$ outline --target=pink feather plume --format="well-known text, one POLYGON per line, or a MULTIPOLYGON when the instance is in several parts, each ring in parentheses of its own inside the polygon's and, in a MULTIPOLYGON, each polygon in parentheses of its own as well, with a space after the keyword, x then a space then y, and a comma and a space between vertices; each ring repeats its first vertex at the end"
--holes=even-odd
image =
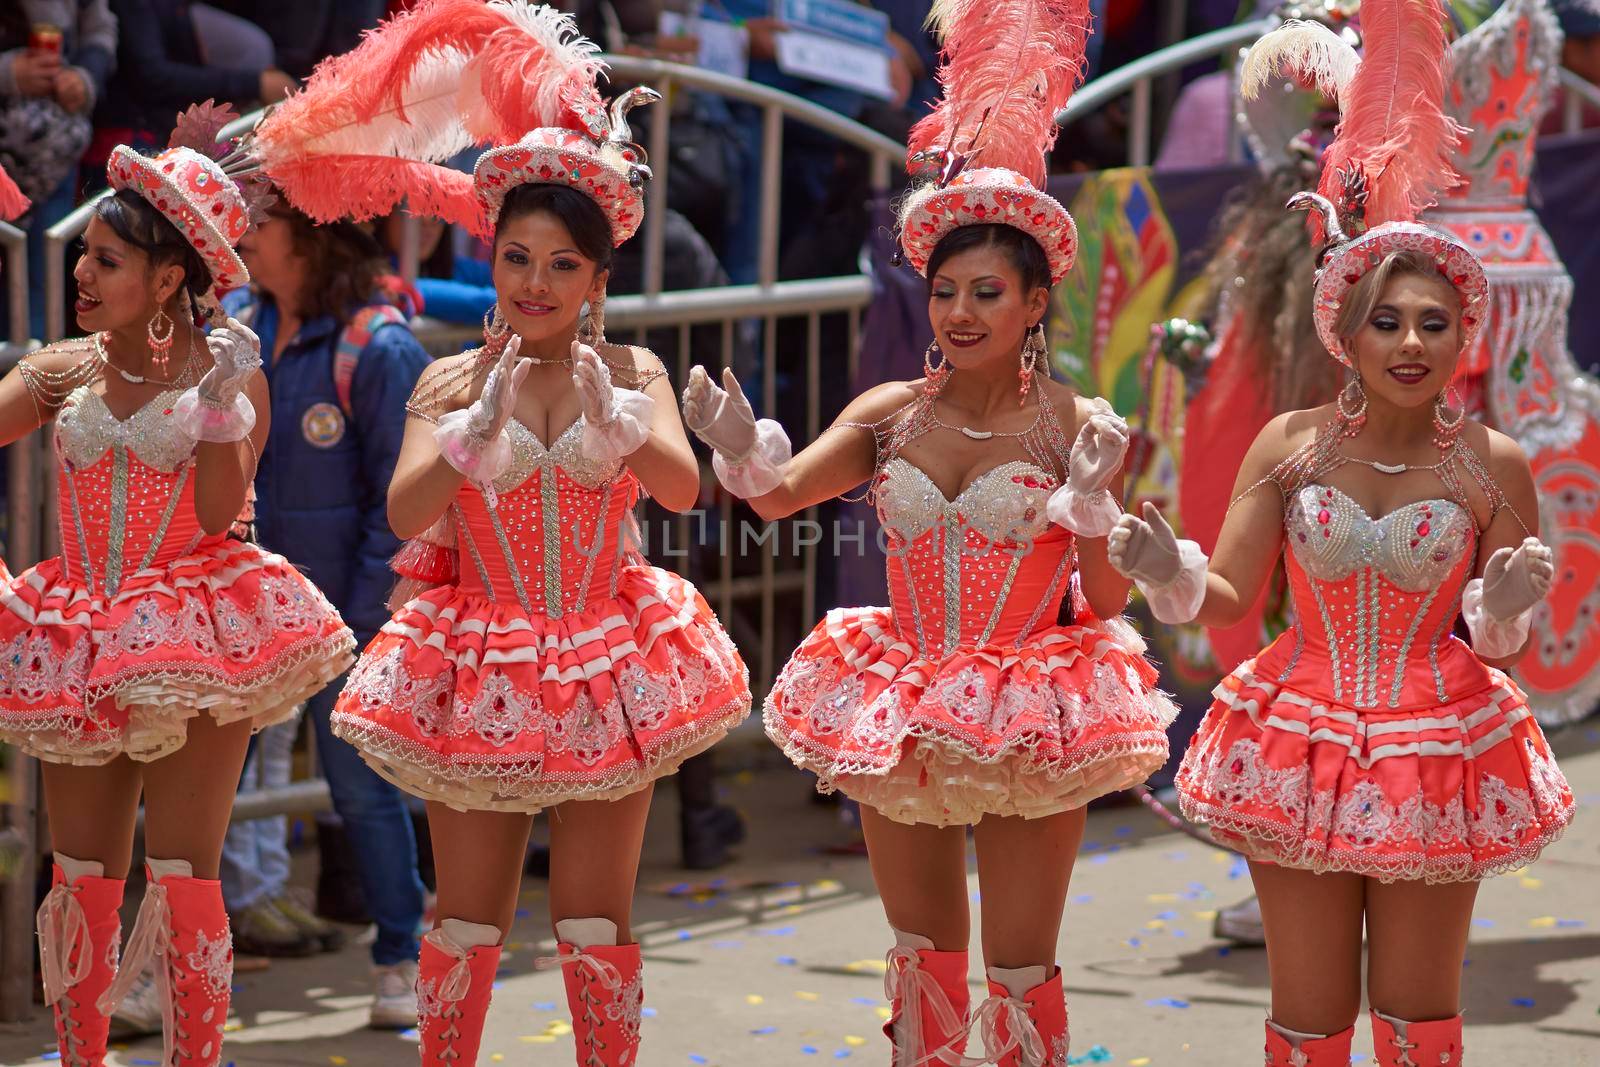
POLYGON ((1462 183, 1453 161, 1465 130, 1445 114, 1444 103, 1448 79, 1446 14, 1439 0, 1366 0, 1360 9, 1365 50, 1361 64, 1340 95, 1341 120, 1325 156, 1319 191, 1338 204, 1342 170, 1359 165, 1367 181, 1366 222, 1369 228, 1387 222, 1414 220, 1445 191, 1462 183))
POLYGON ((945 62, 937 73, 944 95, 934 112, 913 127, 907 148, 911 154, 948 147, 967 157, 969 167, 1006 167, 1042 186, 1046 177, 1046 156, 1057 138, 1056 113, 1066 104, 1081 79, 1092 18, 1088 0, 935 0, 928 21, 941 38, 945 62))
POLYGON ((30 203, 4 169, 0 167, 0 221, 7 221, 19 217, 29 209, 30 203))
POLYGON ((252 153, 294 206, 315 218, 364 217, 383 212, 407 195, 420 214, 419 200, 429 203, 428 213, 460 221, 474 215, 470 179, 435 165, 478 143, 508 143, 541 126, 579 127, 579 114, 603 105, 594 81, 601 68, 596 47, 578 34, 569 16, 519 0, 428 0, 371 31, 354 51, 323 61, 303 88, 274 109, 256 130, 252 153))

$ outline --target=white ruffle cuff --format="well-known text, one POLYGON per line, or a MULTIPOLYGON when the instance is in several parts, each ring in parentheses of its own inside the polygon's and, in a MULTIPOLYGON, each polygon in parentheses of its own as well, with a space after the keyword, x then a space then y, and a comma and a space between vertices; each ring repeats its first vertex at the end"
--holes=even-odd
POLYGON ((1107 536, 1116 524, 1123 511, 1109 489, 1101 489, 1087 494, 1078 492, 1069 482, 1053 492, 1047 503, 1046 512, 1050 521, 1065 528, 1082 537, 1097 538, 1107 536))
POLYGON ((1531 607, 1509 619, 1497 619, 1485 609, 1483 598, 1484 581, 1480 578, 1474 578, 1467 583, 1463 591, 1461 611, 1470 633, 1472 647, 1480 656, 1495 659, 1515 654, 1524 646, 1530 632, 1532 611, 1531 607))
POLYGON ((197 385, 182 393, 174 404, 172 417, 182 432, 198 441, 214 443, 230 443, 246 439, 256 424, 256 412, 250 400, 242 391, 235 394, 231 402, 220 405, 206 402, 201 396, 197 385))
POLYGON ((506 470, 512 459, 512 447, 508 435, 503 431, 491 439, 480 436, 471 428, 472 408, 448 412, 440 417, 434 432, 434 439, 443 457, 453 468, 473 481, 482 484, 490 483, 506 470))
POLYGON ((1186 624, 1193 621, 1198 614, 1205 599, 1208 558, 1196 541, 1180 538, 1177 542, 1180 566, 1177 576, 1159 587, 1135 576, 1134 580, 1150 607, 1153 615, 1158 621, 1170 625, 1186 624))
POLYGON ((653 417, 655 400, 641 391, 613 388, 613 405, 609 419, 601 424, 592 424, 584 415, 581 433, 581 445, 584 453, 606 462, 614 462, 636 451, 648 438, 653 417))
POLYGON ((786 468, 792 458, 792 445, 781 425, 774 419, 757 420, 755 442, 748 454, 738 461, 727 459, 719 450, 713 454, 713 468, 720 483, 734 496, 745 499, 766 495, 782 483, 786 468))

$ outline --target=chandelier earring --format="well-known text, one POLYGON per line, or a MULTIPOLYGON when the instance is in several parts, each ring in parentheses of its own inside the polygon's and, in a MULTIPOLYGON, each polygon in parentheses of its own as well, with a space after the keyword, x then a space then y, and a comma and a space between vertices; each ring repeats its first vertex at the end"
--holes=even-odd
POLYGON ((503 351, 510 338, 511 328, 501 312, 498 302, 484 316, 484 330, 485 348, 492 354, 497 355, 503 351))
POLYGON ((1336 408, 1339 419, 1343 426, 1343 436, 1348 437, 1356 435, 1365 424, 1368 402, 1363 383, 1360 377, 1355 375, 1337 397, 1336 408))
POLYGON ((1446 452, 1453 446, 1466 418, 1465 407, 1453 384, 1438 395, 1434 404, 1433 417, 1435 432, 1433 442, 1441 452, 1446 452), (1455 405, 1453 410, 1447 397, 1454 395, 1455 405))
POLYGON ((163 375, 167 372, 170 352, 174 342, 176 323, 166 312, 164 308, 159 308, 147 325, 147 338, 154 365, 159 373, 163 375))
POLYGON ((936 340, 929 344, 924 355, 924 374, 928 384, 936 390, 942 386, 952 370, 947 358, 940 348, 936 340), (938 354, 938 364, 933 363, 934 353, 938 354))
POLYGON ((1022 346, 1019 373, 1019 406, 1025 403, 1036 376, 1046 366, 1048 353, 1042 321, 1030 328, 1026 335, 1022 346))
POLYGON ((604 312, 605 296, 603 294, 592 301, 585 301, 581 311, 581 318, 577 337, 582 343, 592 346, 604 342, 604 312))

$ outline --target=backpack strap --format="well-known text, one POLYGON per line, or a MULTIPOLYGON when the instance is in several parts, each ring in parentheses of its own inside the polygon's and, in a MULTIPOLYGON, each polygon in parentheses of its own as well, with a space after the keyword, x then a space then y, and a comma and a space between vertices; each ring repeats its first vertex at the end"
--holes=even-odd
POLYGON ((353 316, 339 336, 333 360, 333 380, 339 406, 347 419, 353 416, 352 389, 361 353, 378 330, 387 325, 408 323, 405 314, 393 305, 380 304, 362 308, 353 316))

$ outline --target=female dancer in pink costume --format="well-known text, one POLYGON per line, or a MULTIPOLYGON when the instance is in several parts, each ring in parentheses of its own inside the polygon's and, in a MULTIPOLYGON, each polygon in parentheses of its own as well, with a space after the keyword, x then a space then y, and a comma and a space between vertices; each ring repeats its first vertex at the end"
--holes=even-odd
MULTIPOLYGON (((1514 441, 1465 418, 1447 385, 1485 317, 1488 289, 1482 263, 1457 239, 1412 221, 1455 176, 1448 166, 1459 130, 1443 116, 1444 13, 1435 0, 1367 0, 1361 9, 1367 54, 1338 92, 1344 118, 1326 158, 1320 194, 1300 194, 1290 204, 1315 206, 1329 243, 1316 282, 1314 318, 1323 344, 1353 373, 1336 403, 1276 417, 1257 437, 1237 478, 1235 498, 1209 565, 1194 542, 1178 542, 1154 508, 1121 519, 1108 548, 1112 563, 1137 581, 1160 621, 1228 625, 1253 603, 1285 543, 1296 625, 1225 679, 1185 758, 1178 781, 1184 811, 1249 858, 1264 920, 1272 979, 1265 1062, 1276 1065, 1346 1065, 1360 999, 1363 926, 1369 948, 1366 981, 1378 1062, 1387 1066, 1461 1063, 1460 977, 1477 882, 1532 860, 1571 820, 1573 799, 1519 688, 1502 671, 1525 651, 1532 611, 1553 580, 1550 551, 1537 540, 1538 505, 1528 462, 1514 441), (1451 633, 1464 616, 1471 644, 1451 633)), ((1255 47, 1283 49, 1291 66, 1338 53, 1330 33, 1291 23, 1255 47)))
POLYGON ((1014 5, 965 11, 944 25, 947 100, 913 135, 913 148, 952 146, 956 155, 936 153, 940 175, 912 192, 900 219, 905 256, 930 281, 929 316, 936 337, 923 380, 880 384, 852 401, 829 431, 791 460, 789 442, 775 421, 756 422, 730 371, 718 389, 698 367, 684 396, 685 421, 715 451, 714 466, 723 484, 770 520, 869 483, 887 538, 892 606, 836 609, 803 642, 775 683, 764 713, 768 735, 826 791, 840 790, 860 801, 871 864, 897 944, 889 954, 890 1037, 898 1067, 963 1061, 969 1023, 966 834, 974 823, 982 901, 982 939, 991 996, 975 1011, 991 1063, 1057 1067, 1067 1062, 1067 1014, 1056 952, 1061 913, 1089 799, 1140 782, 1166 759, 1165 726, 1173 713, 1133 631, 1118 618, 1130 587, 1105 561, 1105 537, 1116 520, 1127 429, 1104 401, 1081 398, 1048 378, 1043 324, 1051 288, 1069 271, 1078 243, 1070 214, 1039 188, 1054 115, 1074 86, 1089 20, 1086 5, 1014 5), (961 65, 998 61, 1003 53, 1006 72, 977 93, 962 94, 961 65), (1073 622, 1057 618, 1070 591, 1073 622))
POLYGON ((55 847, 54 884, 37 919, 46 998, 54 1006, 60 1056, 67 1065, 98 1065, 105 1055, 110 1013, 125 987, 153 962, 165 1001, 167 1057, 204 1066, 218 1062, 229 1000, 232 948, 217 875, 220 850, 251 730, 283 719, 349 664, 353 639, 325 598, 285 561, 229 533, 245 506, 269 409, 256 338, 235 321, 201 333, 217 292, 247 280, 233 247, 250 223, 246 193, 210 158, 224 114, 180 123, 186 142, 151 158, 119 146, 107 170, 113 194, 99 204, 76 268, 78 324, 92 335, 31 354, 0 386, 0 441, 11 442, 55 420, 62 553, 0 584, 0 738, 45 761, 44 786, 55 847), (141 795, 145 804, 148 886, 117 980, 121 904, 141 795))
MULTIPOLYGON (((566 17, 547 8, 444 0, 425 5, 382 31, 386 48, 418 53, 447 36, 473 54, 485 23, 500 23, 487 37, 517 42, 517 65, 481 65, 475 85, 512 77, 521 96, 540 100, 537 128, 483 154, 468 189, 491 244, 497 302, 481 349, 440 361, 426 372, 409 402, 410 422, 389 492, 389 519, 398 535, 413 539, 395 566, 419 588, 398 593, 395 615, 363 653, 332 716, 333 728, 387 778, 428 802, 439 888, 439 926, 423 938, 417 986, 424 1065, 474 1063, 505 935, 511 928, 533 815, 549 808, 551 833, 550 903, 581 1066, 632 1067, 638 1054, 642 995, 640 950, 629 934, 631 902, 653 784, 748 716, 747 672, 731 642, 694 586, 642 558, 630 514, 644 491, 669 508, 688 509, 698 497, 699 471, 659 361, 650 352, 604 341, 602 308, 613 249, 634 234, 643 219, 644 154, 629 142, 626 112, 657 95, 635 88, 607 107, 593 84, 601 65, 566 17), (524 69, 538 71, 552 92, 522 81, 524 69)), ((346 69, 367 76, 366 56, 358 49, 346 69)))

